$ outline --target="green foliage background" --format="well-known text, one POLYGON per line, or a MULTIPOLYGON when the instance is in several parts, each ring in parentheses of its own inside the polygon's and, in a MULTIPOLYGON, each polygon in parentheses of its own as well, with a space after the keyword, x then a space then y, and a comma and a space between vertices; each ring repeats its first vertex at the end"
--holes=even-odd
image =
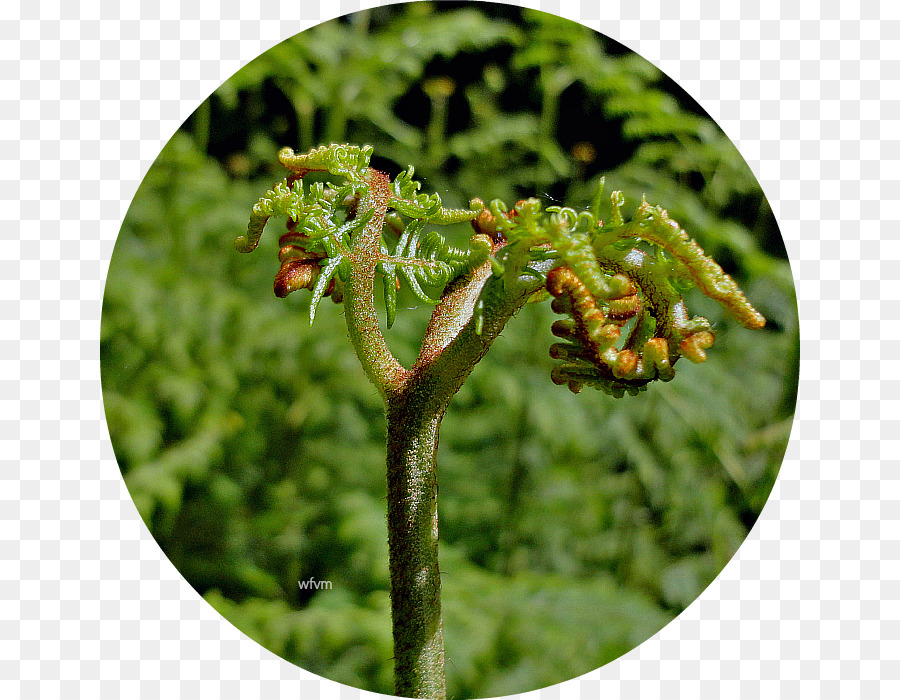
MULTIPOLYGON (((531 194, 585 207, 601 173, 635 205, 643 194, 663 205, 733 275, 770 322, 763 332, 744 331, 704 300, 688 299, 690 308, 716 322, 717 341, 705 366, 681 362, 675 381, 620 400, 588 390, 577 397, 549 382, 552 313, 546 304, 530 305, 514 319, 451 405, 442 427, 439 453, 441 556, 450 698, 481 697, 520 692, 562 681, 607 663, 651 636, 696 598, 737 550, 768 497, 786 447, 796 395, 798 328, 791 275, 776 224, 755 179, 731 143, 694 102, 650 64, 613 42, 571 22, 516 7, 446 2, 387 6, 321 25, 273 48, 226 82, 172 138, 144 180, 123 225, 111 264, 104 302, 101 353, 106 411, 116 455, 135 504, 164 551, 191 584, 232 623, 275 653, 329 679, 383 693, 393 691, 385 519, 384 424, 380 399, 357 365, 339 307, 323 305, 313 329, 306 324, 307 293, 279 300, 272 293, 277 236, 269 234, 253 257, 239 256, 232 247, 257 197, 282 176, 274 154, 282 144, 301 150, 332 141, 375 145, 373 165, 394 174, 411 162, 448 206, 463 206, 472 195, 513 201, 531 194), (332 590, 300 590, 298 580, 332 581, 332 590)), ((388 338, 401 360, 413 360, 429 308, 402 312, 388 338)))

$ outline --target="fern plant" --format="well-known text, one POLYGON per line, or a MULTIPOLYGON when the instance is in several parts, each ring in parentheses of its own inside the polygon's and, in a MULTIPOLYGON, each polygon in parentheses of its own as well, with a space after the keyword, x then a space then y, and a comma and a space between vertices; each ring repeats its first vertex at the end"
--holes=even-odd
POLYGON ((614 190, 604 206, 603 181, 588 209, 544 205, 536 198, 523 199, 510 208, 501 201, 472 200, 468 209, 445 208, 438 194, 422 194, 412 166, 392 179, 369 166, 373 148, 331 143, 301 154, 284 147, 277 157, 290 173, 255 204, 246 233, 235 241, 239 252, 255 250, 270 217, 287 217, 287 231, 281 236, 275 292, 280 298, 300 289, 311 290, 310 324, 325 296, 343 304, 349 335, 364 371, 383 397, 387 426, 388 542, 397 695, 438 699, 446 696, 438 555, 436 452, 440 422, 451 399, 508 322, 525 303, 553 298, 552 310, 564 317, 553 324, 552 332, 563 341, 550 346, 550 356, 561 361, 551 371, 551 381, 576 393, 588 386, 619 397, 640 392, 653 380, 672 381, 679 358, 701 364, 716 337, 708 320, 688 313, 681 295, 693 287, 722 305, 747 329, 761 329, 766 323, 733 281, 662 208, 643 201, 629 221, 622 216, 623 194, 614 190), (435 307, 414 365, 405 368, 390 351, 379 322, 375 298, 380 284, 388 329, 394 322, 401 290, 435 307), (473 231, 466 247, 453 246, 436 227, 469 222, 473 231), (308 182, 309 173, 326 173, 338 182, 308 182))

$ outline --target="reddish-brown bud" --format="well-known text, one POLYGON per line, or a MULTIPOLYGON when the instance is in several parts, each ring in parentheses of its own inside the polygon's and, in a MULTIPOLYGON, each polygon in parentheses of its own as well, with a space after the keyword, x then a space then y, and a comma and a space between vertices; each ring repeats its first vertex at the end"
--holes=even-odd
POLYGON ((498 234, 498 229, 495 217, 491 213, 489 209, 486 208, 481 210, 477 216, 472 220, 471 224, 476 233, 489 235, 494 237, 498 234))
POLYGON ((302 260, 286 259, 282 265, 274 280, 274 292, 277 297, 282 298, 299 289, 307 288, 311 289, 320 271, 320 265, 302 260))

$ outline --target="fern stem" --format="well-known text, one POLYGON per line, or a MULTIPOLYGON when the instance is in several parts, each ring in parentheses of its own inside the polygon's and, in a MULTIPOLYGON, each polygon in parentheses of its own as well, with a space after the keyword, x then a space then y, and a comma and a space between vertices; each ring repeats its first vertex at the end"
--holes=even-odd
POLYGON ((487 262, 449 287, 430 322, 420 357, 398 391, 386 397, 387 439, 388 529, 395 664, 396 694, 403 697, 445 699, 445 680, 438 549, 436 453, 440 423, 448 403, 507 322, 540 284, 538 279, 519 282, 513 294, 506 294, 501 281, 487 282, 484 333, 475 333, 472 309, 491 272, 487 262))
POLYGON ((440 417, 420 406, 422 393, 409 386, 407 390, 387 400, 387 481, 388 531, 395 669, 396 694, 403 697, 445 699, 446 690, 440 592, 441 584, 438 566, 438 535, 436 457, 440 417))
POLYGON ((344 286, 344 305, 349 335, 365 373, 385 397, 399 390, 409 373, 395 358, 388 347, 379 325, 374 298, 374 282, 376 267, 380 254, 379 242, 390 195, 388 177, 380 171, 369 169, 367 175, 369 186, 368 191, 360 200, 357 216, 361 216, 370 210, 374 211, 372 218, 363 230, 352 243, 348 256, 350 270, 344 286))

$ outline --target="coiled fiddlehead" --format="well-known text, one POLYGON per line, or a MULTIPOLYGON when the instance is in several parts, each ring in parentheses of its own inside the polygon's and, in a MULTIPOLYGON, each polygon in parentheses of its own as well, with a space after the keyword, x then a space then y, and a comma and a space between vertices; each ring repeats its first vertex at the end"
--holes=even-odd
POLYGON ((598 196, 593 212, 561 207, 542 208, 538 199, 521 200, 511 211, 498 199, 491 203, 490 214, 482 212, 474 223, 477 229, 498 233, 509 242, 493 256, 494 273, 510 282, 532 270, 534 260, 553 260, 557 265, 546 275, 546 290, 554 297, 553 310, 570 318, 554 323, 551 331, 565 342, 551 345, 550 356, 563 362, 552 369, 551 380, 576 392, 589 385, 616 396, 640 391, 653 379, 672 380, 676 361, 683 356, 694 362, 703 362, 714 338, 709 322, 701 317, 689 318, 681 295, 693 286, 725 307, 747 328, 761 328, 766 321, 748 302, 734 281, 660 208, 643 201, 631 221, 625 222, 621 209, 625 199, 619 191, 611 193, 611 223, 605 226, 596 214, 600 201, 598 196))

